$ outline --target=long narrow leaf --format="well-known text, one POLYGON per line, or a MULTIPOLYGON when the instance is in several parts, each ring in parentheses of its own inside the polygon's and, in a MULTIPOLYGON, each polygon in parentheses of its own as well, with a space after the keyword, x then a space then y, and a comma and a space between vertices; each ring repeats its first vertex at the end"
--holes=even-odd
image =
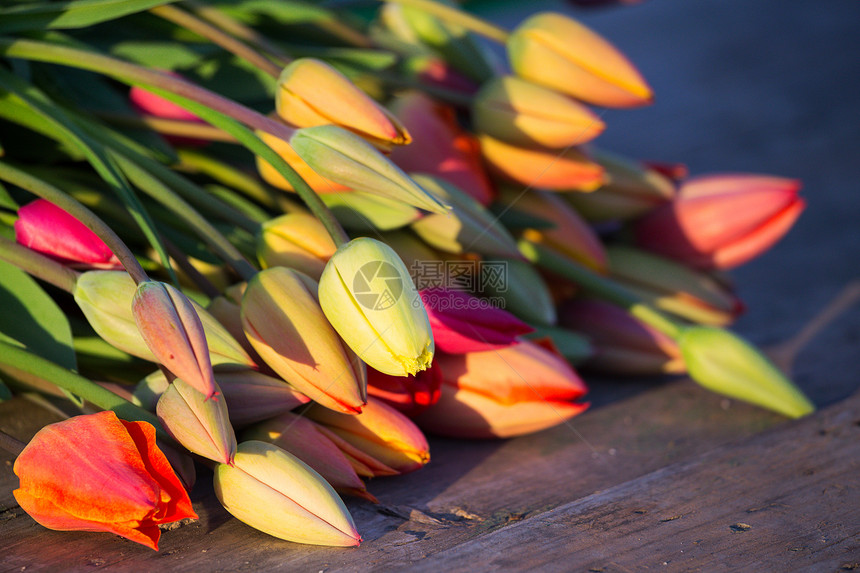
POLYGON ((177 0, 73 0, 65 2, 53 2, 31 3, 0 9, 0 32, 6 33, 11 32, 34 31, 46 29, 73 29, 82 28, 123 17, 132 14, 144 11, 156 6, 172 3, 177 0))

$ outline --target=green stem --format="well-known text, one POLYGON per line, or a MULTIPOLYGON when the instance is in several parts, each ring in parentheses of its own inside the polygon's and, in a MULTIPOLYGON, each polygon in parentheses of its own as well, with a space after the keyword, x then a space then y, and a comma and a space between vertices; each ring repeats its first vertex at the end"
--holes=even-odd
POLYGON ((94 213, 69 195, 37 178, 4 162, 0 162, 0 178, 16 185, 54 204, 64 210, 77 219, 94 232, 114 253, 137 284, 150 280, 131 251, 117 234, 94 213))
POLYGON ((0 365, 23 372, 49 382, 105 410, 113 410, 121 418, 131 421, 143 421, 152 424, 163 438, 171 440, 164 432, 159 421, 155 415, 137 406, 93 382, 44 358, 15 345, 0 340, 0 365))
POLYGON ((281 68, 240 41, 221 30, 174 6, 166 4, 149 9, 151 13, 159 17, 174 23, 209 40, 273 77, 278 78, 281 72, 281 68))
POLYGON ((610 279, 600 275, 546 246, 527 240, 520 240, 519 245, 520 251, 529 261, 546 270, 575 282, 587 291, 607 301, 627 309, 631 315, 670 337, 677 340, 682 331, 682 327, 657 311, 649 307, 630 291, 610 279))
POLYGON ((0 236, 0 258, 33 276, 57 287, 69 293, 73 293, 79 273, 35 251, 4 237, 0 236))
POLYGON ((149 116, 132 115, 108 112, 95 112, 96 116, 111 123, 136 128, 148 128, 161 134, 212 141, 236 143, 236 139, 229 134, 213 126, 195 121, 171 119, 149 116))
POLYGON ((43 42, 20 39, 0 38, 0 53, 7 57, 52 63, 91 71, 106 75, 127 83, 140 86, 151 90, 160 89, 198 103, 231 117, 253 129, 258 129, 285 140, 289 140, 294 130, 253 110, 181 78, 162 72, 150 69, 115 58, 84 50, 43 42))
POLYGON ((484 20, 451 6, 430 0, 385 0, 391 3, 414 7, 449 23, 460 26, 494 41, 505 44, 509 36, 509 32, 484 20))
POLYGON ((278 206, 275 194, 257 180, 229 164, 220 161, 205 153, 190 149, 180 149, 176 151, 180 161, 177 167, 179 170, 203 174, 232 189, 238 190, 249 198, 270 209, 278 206))

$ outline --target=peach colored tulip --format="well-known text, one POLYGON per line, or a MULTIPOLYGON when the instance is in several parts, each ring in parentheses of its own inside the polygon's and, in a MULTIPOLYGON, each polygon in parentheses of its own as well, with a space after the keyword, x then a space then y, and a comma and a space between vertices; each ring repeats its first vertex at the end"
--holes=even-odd
POLYGON ((439 400, 441 380, 438 369, 432 367, 413 376, 392 376, 382 373, 371 368, 368 369, 368 394, 381 401, 409 417, 413 417, 439 400))
POLYGON ((258 234, 257 247, 257 256, 264 268, 279 266, 292 268, 318 280, 328 260, 336 250, 336 246, 323 225, 316 217, 306 213, 289 213, 263 223, 258 234))

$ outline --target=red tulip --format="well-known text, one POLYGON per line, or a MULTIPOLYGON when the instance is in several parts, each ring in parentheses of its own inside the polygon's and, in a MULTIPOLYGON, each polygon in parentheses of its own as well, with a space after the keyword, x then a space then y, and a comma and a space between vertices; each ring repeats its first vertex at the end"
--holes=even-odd
POLYGON ((122 269, 121 263, 106 244, 90 229, 77 219, 59 207, 43 199, 38 199, 18 209, 18 219, 14 225, 17 243, 64 263, 81 268, 100 269, 122 269))
POLYGON ((775 244, 791 227, 805 207, 805 201, 797 196, 801 184, 795 180, 769 176, 740 174, 736 175, 719 175, 695 178, 684 183, 674 201, 663 205, 641 219, 635 226, 636 241, 642 247, 699 268, 727 269, 740 265, 759 255, 775 244))
POLYGON ((129 422, 118 419, 112 410, 76 417, 45 427, 37 433, 16 460, 14 470, 20 481, 20 487, 13 492, 20 506, 39 523, 50 529, 65 531, 101 531, 114 533, 157 550, 160 533, 159 525, 174 522, 186 518, 197 518, 188 496, 164 455, 156 446, 155 428, 145 422, 129 422))
POLYGON ((443 381, 441 397, 438 403, 416 417, 415 421, 422 429, 447 436, 470 438, 510 437, 538 431, 560 424, 585 410, 589 404, 575 402, 587 392, 587 388, 575 372, 563 358, 551 349, 532 341, 523 342, 503 349, 457 355, 438 353, 433 368, 441 369, 443 381))
POLYGON ((505 310, 492 307, 489 302, 463 291, 440 288, 425 289, 419 293, 427 311, 436 346, 439 350, 453 354, 463 354, 469 352, 478 352, 507 347, 517 343, 517 337, 531 332, 535 330, 505 310))
POLYGON ((464 191, 483 205, 489 204, 494 196, 494 191, 482 163, 480 147, 476 140, 458 126, 452 109, 438 104, 426 96, 415 92, 395 101, 392 110, 413 136, 412 144, 395 148, 391 153, 391 160, 406 172, 419 172, 437 176, 464 191))
POLYGON ((367 390, 368 394, 384 402, 409 417, 413 417, 438 401, 440 394, 441 379, 439 370, 431 367, 412 376, 393 376, 382 373, 372 368, 368 368, 367 390))

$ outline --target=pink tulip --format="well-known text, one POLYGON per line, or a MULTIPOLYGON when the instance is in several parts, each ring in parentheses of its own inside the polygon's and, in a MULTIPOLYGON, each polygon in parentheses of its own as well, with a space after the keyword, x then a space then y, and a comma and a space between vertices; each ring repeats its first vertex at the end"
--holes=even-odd
MULTIPOLYGON (((129 92, 129 99, 135 109, 141 114, 164 119, 177 120, 198 123, 205 123, 201 118, 176 104, 141 87, 133 86, 129 92)), ((165 139, 173 144, 191 146, 199 146, 209 144, 206 140, 188 137, 164 135, 165 139)), ((179 73, 167 72, 171 75, 179 77, 179 73)))
POLYGON ((641 219, 635 226, 636 241, 641 247, 700 268, 726 269, 740 265, 759 255, 775 244, 791 227, 805 207, 805 201, 797 196, 801 184, 797 181, 773 176, 738 174, 740 175, 717 175, 690 179, 682 185, 675 200, 660 207, 641 219))
POLYGON ((560 424, 584 411, 589 404, 575 402, 587 392, 586 386, 565 360, 551 349, 532 341, 524 341, 519 344, 496 350, 458 355, 437 353, 433 368, 441 369, 443 382, 440 401, 416 417, 415 422, 425 430, 446 436, 472 438, 510 437, 538 431, 560 424))
POLYGON ((426 308, 437 349, 452 354, 462 354, 470 352, 479 352, 507 347, 517 343, 516 337, 533 332, 532 328, 507 311, 492 307, 489 302, 463 291, 440 288, 424 289, 419 293, 426 308))
POLYGON ((79 268, 100 269, 121 269, 122 265, 110 249, 96 234, 77 219, 59 207, 43 199, 38 199, 18 209, 18 219, 14 225, 17 242, 35 251, 39 252, 59 261, 79 268))
POLYGON ((409 417, 413 417, 438 401, 440 394, 441 379, 439 370, 432 368, 420 372, 413 376, 394 376, 385 374, 368 367, 367 391, 369 395, 378 399, 409 417))
POLYGON ((494 196, 494 191, 482 164, 480 147, 475 139, 458 126, 452 109, 436 103, 425 95, 416 92, 402 97, 394 103, 392 110, 413 136, 412 144, 392 149, 391 160, 406 172, 419 172, 440 177, 467 193, 483 205, 489 204, 494 196))
POLYGON ((566 302, 559 307, 559 321, 561 325, 586 335, 594 348, 594 355, 585 363, 589 368, 615 374, 636 375, 646 375, 666 373, 682 373, 685 369, 678 345, 670 338, 636 319, 624 310, 604 301, 585 299, 566 302))

